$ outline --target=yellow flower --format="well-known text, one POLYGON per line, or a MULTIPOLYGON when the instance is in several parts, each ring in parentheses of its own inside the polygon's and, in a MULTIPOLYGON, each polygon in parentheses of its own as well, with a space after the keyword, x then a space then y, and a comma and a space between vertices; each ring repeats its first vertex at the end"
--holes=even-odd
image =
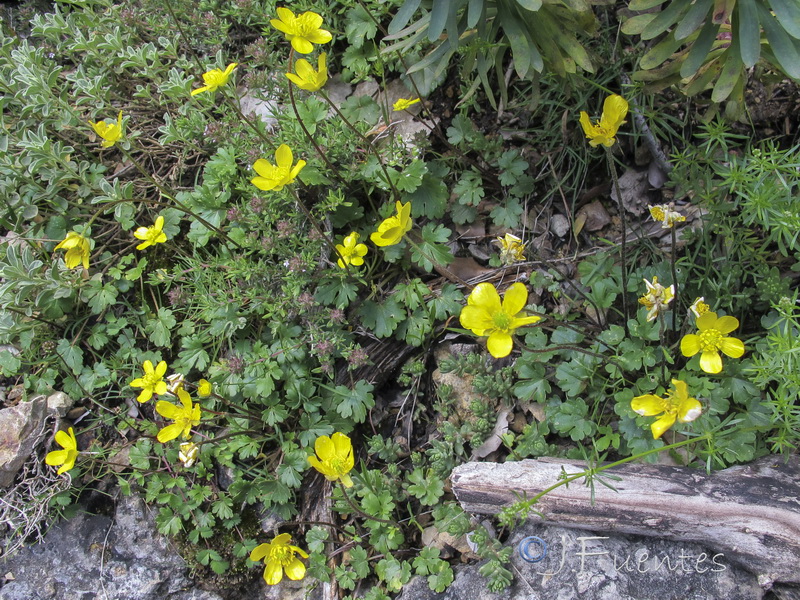
POLYGON ((277 8, 278 19, 270 19, 271 25, 286 35, 286 39, 290 41, 294 50, 301 54, 310 54, 313 50, 313 44, 323 44, 331 41, 332 37, 331 33, 320 28, 324 20, 319 14, 308 11, 297 17, 287 7, 277 8))
POLYGON ((202 378, 197 385, 197 392, 198 396, 202 398, 210 396, 212 392, 212 384, 208 381, 202 378))
POLYGON ((504 237, 499 237, 494 240, 500 247, 500 258, 505 265, 510 265, 518 261, 522 261, 525 259, 524 252, 525 246, 520 238, 507 232, 504 237))
POLYGON ((145 360, 143 364, 144 376, 133 380, 129 385, 135 388, 144 388, 137 398, 140 403, 148 402, 154 394, 161 395, 167 392, 168 384, 163 379, 167 369, 167 365, 165 361, 160 361, 155 368, 150 360, 145 360))
POLYGON ((291 150, 287 144, 281 144, 275 152, 276 165, 273 165, 265 159, 259 159, 254 163, 253 167, 259 176, 252 179, 251 183, 262 190, 269 191, 280 191, 286 185, 292 183, 307 162, 303 160, 299 160, 296 165, 292 166, 293 160, 293 155, 291 150))
POLYGON ((65 238, 53 250, 66 249, 65 260, 67 268, 73 269, 82 264, 85 269, 89 268, 90 243, 89 239, 75 232, 72 231, 67 233, 65 238))
POLYGON ((648 308, 647 321, 653 321, 662 312, 666 310, 669 304, 674 299, 674 284, 665 289, 658 281, 657 277, 654 275, 652 284, 646 280, 643 280, 647 287, 648 293, 639 299, 639 303, 648 308))
POLYGON ((715 312, 705 312, 696 319, 697 334, 689 334, 684 336, 681 341, 681 351, 684 356, 691 357, 701 351, 700 366, 703 371, 714 374, 722 371, 722 361, 718 351, 721 351, 729 357, 738 358, 742 356, 745 350, 744 344, 741 340, 724 335, 735 330, 739 326, 739 322, 736 318, 729 316, 717 317, 715 312))
POLYGON ((224 71, 215 68, 207 72, 202 75, 205 85, 197 89, 191 91, 192 96, 208 91, 212 92, 225 85, 228 81, 231 73, 236 68, 238 63, 230 63, 224 71))
POLYGON ((199 446, 192 442, 184 442, 181 443, 178 457, 182 464, 187 468, 192 467, 195 463, 199 454, 199 446))
POLYGON ((702 406, 698 400, 689 397, 686 383, 673 378, 672 383, 675 392, 667 392, 664 398, 651 394, 634 397, 631 403, 631 408, 638 414, 644 416, 656 416, 661 415, 661 417, 651 424, 651 429, 654 439, 660 438, 677 420, 682 423, 690 422, 699 417, 702 411, 702 406))
POLYGON ((686 221, 686 217, 672 209, 670 205, 665 204, 663 205, 659 205, 649 206, 649 211, 651 216, 655 221, 660 222, 662 229, 668 229, 673 227, 676 222, 682 222, 686 221))
POLYGON ((402 111, 407 109, 411 106, 421 101, 420 98, 409 99, 399 98, 393 105, 393 112, 402 111))
POLYGON ((699 317, 710 310, 710 306, 704 302, 704 297, 698 297, 692 304, 689 308, 689 311, 695 315, 695 317, 699 317))
POLYGON ((601 144, 607 147, 611 147, 615 142, 615 136, 619 128, 623 123, 628 110, 628 104, 626 100, 618 95, 610 95, 604 102, 603 110, 600 121, 595 124, 592 124, 588 115, 585 111, 581 111, 580 116, 580 123, 591 146, 595 147, 601 144))
POLYGON ((105 121, 99 121, 95 123, 89 122, 96 134, 100 136, 103 140, 101 146, 105 148, 114 146, 114 145, 122 136, 122 111, 119 111, 117 122, 108 123, 105 121))
POLYGON ((318 91, 326 84, 328 77, 326 62, 326 53, 321 53, 318 58, 318 70, 315 71, 309 62, 304 59, 299 59, 296 63, 295 70, 297 74, 287 72, 286 77, 300 88, 307 91, 312 92, 318 91))
POLYGON ((337 263, 340 268, 345 268, 346 265, 360 266, 364 264, 363 256, 365 256, 368 250, 366 245, 362 243, 358 243, 359 233, 353 232, 345 237, 342 244, 337 244, 335 247, 340 256, 337 263))
POLYGON ((304 558, 308 558, 308 554, 300 548, 290 544, 291 536, 286 532, 275 537, 271 543, 260 544, 250 554, 250 560, 257 562, 263 559, 266 566, 263 576, 268 585, 276 585, 282 580, 284 571, 289 579, 300 580, 304 577, 307 567, 294 555, 298 554, 304 558))
POLYGON ((74 467, 76 459, 78 455, 77 446, 77 442, 72 427, 69 427, 68 432, 60 431, 56 432, 55 436, 55 440, 63 449, 49 452, 45 458, 46 464, 53 466, 62 465, 57 472, 58 475, 70 470, 74 467))
POLYGON ((498 359, 509 355, 513 346, 512 335, 516 329, 540 321, 540 316, 524 316, 521 312, 527 303, 528 292, 524 284, 518 282, 508 287, 502 302, 494 285, 486 281, 477 285, 469 295, 466 306, 460 311, 460 324, 478 336, 488 336, 487 347, 491 355, 498 359))
POLYGON ((381 247, 394 245, 398 243, 402 238, 412 227, 412 221, 410 217, 411 203, 402 204, 397 200, 396 205, 397 214, 386 219, 379 225, 378 230, 370 235, 371 241, 381 247))
POLYGON ((340 480, 345 487, 352 487, 353 483, 348 473, 354 467, 354 460, 352 443, 349 437, 336 431, 331 437, 321 435, 315 442, 315 448, 316 456, 308 456, 308 462, 328 480, 333 481, 340 480))
POLYGON ((164 219, 162 216, 158 216, 153 226, 149 227, 138 227, 134 233, 134 237, 144 241, 135 247, 138 250, 142 250, 148 247, 156 244, 165 242, 167 238, 165 233, 163 231, 164 219))
POLYGON ((166 401, 159 401, 156 405, 156 411, 159 415, 176 422, 161 429, 157 435, 157 440, 163 444, 174 439, 182 434, 184 439, 188 440, 190 436, 191 427, 196 426, 200 423, 201 413, 199 404, 192 404, 192 400, 188 392, 181 388, 177 390, 177 395, 183 406, 178 406, 166 401))

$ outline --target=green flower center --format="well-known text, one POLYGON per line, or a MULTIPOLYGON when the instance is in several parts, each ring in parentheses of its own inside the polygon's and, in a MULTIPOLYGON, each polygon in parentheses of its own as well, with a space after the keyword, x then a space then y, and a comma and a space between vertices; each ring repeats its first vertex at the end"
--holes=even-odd
POLYGON ((150 373, 147 373, 143 375, 144 387, 145 389, 149 389, 153 388, 163 379, 154 372, 150 373))
POLYGON ((293 551, 286 545, 273 545, 270 552, 269 561, 278 563, 285 566, 292 562, 293 556, 293 551))
POLYGON ((295 23, 296 31, 296 35, 303 38, 307 38, 312 35, 319 29, 314 23, 313 15, 305 15, 305 14, 298 17, 295 23))
POLYGON ((700 348, 703 352, 720 348, 723 336, 721 332, 715 329, 709 329, 704 331, 699 332, 699 342, 700 348))
POLYGON ((342 475, 346 472, 345 463, 344 459, 338 458, 334 458, 329 461, 329 465, 331 470, 338 475, 342 475))
POLYGON ((512 317, 504 312, 500 311, 492 315, 492 318, 495 328, 496 329, 503 332, 507 332, 510 328, 513 321, 512 317))

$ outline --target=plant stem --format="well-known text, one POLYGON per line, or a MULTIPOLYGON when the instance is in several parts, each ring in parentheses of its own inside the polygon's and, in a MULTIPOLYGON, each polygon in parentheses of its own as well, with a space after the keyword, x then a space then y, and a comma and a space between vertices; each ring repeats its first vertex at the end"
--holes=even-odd
POLYGON ((627 232, 627 222, 625 210, 620 189, 618 176, 610 148, 604 147, 617 198, 619 215, 622 229, 621 249, 621 273, 623 314, 625 335, 630 336, 628 324, 629 313, 627 295, 627 248, 626 244, 627 232))

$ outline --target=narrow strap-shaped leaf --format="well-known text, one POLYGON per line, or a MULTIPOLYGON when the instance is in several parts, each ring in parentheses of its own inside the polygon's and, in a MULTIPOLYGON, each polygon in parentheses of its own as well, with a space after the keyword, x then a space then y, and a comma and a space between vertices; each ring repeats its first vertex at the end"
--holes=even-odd
POLYGON ((680 73, 683 78, 692 77, 706 61, 708 55, 717 36, 720 26, 709 19, 702 28, 700 33, 692 45, 687 57, 682 66, 680 73))
POLYGON ((671 33, 664 39, 646 53, 640 60, 639 67, 646 70, 654 68, 660 65, 672 55, 682 44, 682 42, 674 39, 674 35, 671 33))
POLYGON ((521 79, 526 76, 531 65, 531 58, 532 54, 530 50, 533 45, 525 30, 519 23, 514 14, 507 10, 499 11, 499 15, 506 37, 509 41, 514 61, 514 67, 517 74, 521 79))
POLYGON ((742 74, 743 66, 738 45, 738 40, 734 38, 731 45, 725 53, 725 61, 721 72, 712 92, 712 102, 721 103, 729 96, 742 74))
POLYGON ((636 15, 628 19, 622 24, 621 31, 627 35, 640 35, 646 27, 657 15, 654 13, 644 13, 646 14, 636 15))
POLYGON ((519 5, 526 10, 534 12, 538 11, 542 5, 542 0, 515 0, 519 5))
POLYGON ((642 39, 647 40, 652 39, 661 34, 678 21, 682 13, 690 7, 690 0, 672 0, 668 7, 657 15, 648 25, 642 33, 642 39))
POLYGON ((428 39, 432 42, 436 41, 443 32, 445 28, 450 10, 454 8, 449 0, 433 0, 433 5, 431 13, 431 19, 428 32, 428 39))
POLYGON ((702 92, 710 87, 711 82, 717 78, 722 69, 722 61, 714 59, 712 52, 712 58, 706 65, 702 67, 697 77, 684 89, 684 93, 690 97, 702 92))
POLYGON ((628 8, 632 11, 636 11, 636 12, 650 9, 656 6, 663 4, 663 0, 632 0, 629 4, 628 8))
POLYGON ((388 26, 388 33, 392 34, 396 33, 404 28, 410 20, 414 13, 420 5, 421 0, 405 0, 388 26))
POLYGON ((476 26, 484 13, 485 4, 483 0, 469 0, 467 16, 467 27, 472 28, 476 26))
POLYGON ((798 47, 800 43, 790 37, 763 5, 757 5, 761 19, 761 23, 764 29, 772 51, 776 59, 787 75, 795 79, 800 79, 800 51, 798 47))
POLYGON ((713 5, 713 0, 697 0, 693 6, 689 9, 684 17, 675 29, 675 38, 679 40, 684 39, 699 28, 703 24, 705 19, 710 20, 710 12, 713 5))
POLYGON ((796 39, 800 39, 800 4, 795 0, 770 0, 771 6, 776 16, 778 21, 788 33, 796 39))
POLYGON ((738 20, 738 30, 740 50, 740 55, 745 66, 749 68, 755 65, 760 55, 760 31, 759 18, 756 6, 756 0, 738 0, 737 5, 738 13, 734 15, 733 24, 738 20))

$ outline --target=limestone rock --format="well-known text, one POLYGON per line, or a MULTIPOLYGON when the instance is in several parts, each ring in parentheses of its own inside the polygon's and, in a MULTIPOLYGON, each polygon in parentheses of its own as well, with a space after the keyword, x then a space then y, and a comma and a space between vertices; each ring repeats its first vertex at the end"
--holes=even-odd
POLYGON ((27 402, 22 402, 18 405, 0 410, 0 487, 9 487, 13 482, 16 474, 30 455, 44 426, 44 421, 47 404, 44 396, 38 396, 27 402))

